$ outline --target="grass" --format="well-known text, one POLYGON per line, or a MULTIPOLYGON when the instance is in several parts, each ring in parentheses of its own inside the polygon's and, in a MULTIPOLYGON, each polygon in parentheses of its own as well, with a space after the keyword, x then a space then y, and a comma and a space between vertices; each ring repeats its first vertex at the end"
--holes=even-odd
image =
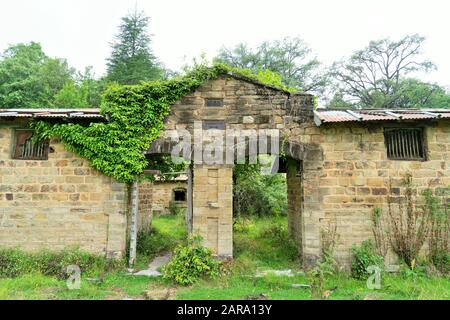
POLYGON ((235 224, 234 237, 234 241, 235 261, 238 266, 243 265, 248 271, 252 272, 256 269, 300 269, 300 262, 295 244, 289 239, 287 228, 287 217, 274 217, 272 218, 261 218, 249 220, 240 220, 235 224))
POLYGON ((151 234, 138 234, 137 250, 138 252, 136 262, 136 269, 142 269, 146 268, 150 260, 156 256, 163 253, 170 252, 180 243, 184 243, 187 237, 187 228, 183 215, 174 216, 176 215, 162 215, 154 218, 152 222, 151 234))
MULTIPOLYGON (((244 221, 240 221, 235 224, 235 260, 231 263, 227 263, 223 274, 214 280, 203 280, 190 287, 177 287, 163 279, 130 276, 123 271, 114 271, 106 274, 101 282, 93 283, 82 277, 81 290, 69 290, 64 280, 35 273, 27 274, 14 278, 0 278, 0 300, 11 299, 81 299, 85 300, 122 299, 143 299, 145 290, 167 288, 176 288, 176 299, 212 299, 216 300, 231 299, 245 299, 263 294, 271 299, 306 300, 312 298, 309 288, 294 288, 291 284, 308 284, 308 279, 301 273, 293 277, 268 275, 258 278, 252 277, 258 269, 290 269, 300 272, 300 262, 296 256, 296 248, 286 240, 286 230, 287 222, 285 217, 244 221)), ((421 276, 383 275, 381 290, 369 290, 365 281, 352 279, 345 273, 327 279, 326 288, 338 288, 329 298, 339 300, 383 299, 396 300, 436 299, 450 300, 450 278, 421 276)), ((140 256, 141 264, 145 265, 160 250, 164 252, 172 249, 179 243, 184 241, 186 233, 182 218, 174 216, 162 216, 154 218, 152 234, 144 240, 148 251, 140 256)))

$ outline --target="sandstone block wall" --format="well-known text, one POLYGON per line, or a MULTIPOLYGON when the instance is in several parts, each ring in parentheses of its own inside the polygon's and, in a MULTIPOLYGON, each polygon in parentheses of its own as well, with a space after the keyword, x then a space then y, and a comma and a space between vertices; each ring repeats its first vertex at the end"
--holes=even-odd
MULTIPOLYGON (((153 186, 152 197, 153 197, 152 206, 153 213, 158 212, 162 214, 170 214, 170 206, 173 199, 173 190, 180 189, 187 189, 188 185, 187 182, 155 182, 153 186)), ((187 202, 183 203, 177 203, 177 206, 181 208, 187 208, 187 202)))
POLYGON ((150 231, 151 223, 153 215, 152 216, 153 190, 153 183, 148 181, 139 183, 138 198, 138 215, 137 226, 139 231, 148 232, 150 231))
MULTIPOLYGON (((340 239, 336 251, 336 258, 348 267, 351 256, 351 246, 373 237, 372 230, 371 215, 374 208, 382 208, 386 214, 388 189, 391 182, 393 187, 398 187, 406 173, 412 173, 414 185, 420 190, 430 187, 448 186, 450 182, 449 158, 450 154, 450 122, 441 121, 422 125, 425 129, 425 138, 427 153, 427 161, 394 161, 388 159, 384 139, 384 127, 392 127, 392 124, 381 123, 371 124, 330 124, 318 128, 311 125, 291 130, 290 140, 317 145, 321 152, 317 154, 317 161, 304 163, 303 183, 304 199, 303 226, 304 224, 303 249, 306 260, 312 262, 320 255, 321 242, 320 231, 326 228, 329 223, 336 224, 340 239)), ((409 125, 401 122, 399 126, 409 125)), ((412 122, 409 126, 417 126, 412 122)))
POLYGON ((14 128, 0 125, 0 247, 20 247, 26 250, 37 250, 46 248, 54 250, 59 250, 72 246, 77 246, 81 249, 114 257, 120 257, 125 250, 126 226, 126 185, 116 182, 91 168, 87 161, 66 150, 57 140, 51 141, 51 146, 54 150, 46 161, 27 161, 11 159, 14 128))

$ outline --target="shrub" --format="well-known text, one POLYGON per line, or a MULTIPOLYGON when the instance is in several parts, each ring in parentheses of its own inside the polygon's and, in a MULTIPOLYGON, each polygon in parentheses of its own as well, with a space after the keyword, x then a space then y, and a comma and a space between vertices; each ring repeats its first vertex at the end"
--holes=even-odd
POLYGON ((379 208, 375 208, 372 212, 372 224, 373 222, 372 230, 374 237, 376 254, 384 258, 387 254, 389 249, 389 245, 385 231, 385 225, 384 227, 385 222, 383 218, 382 210, 379 208))
POLYGON ((177 283, 185 286, 194 284, 199 278, 208 276, 211 277, 216 277, 219 272, 219 262, 213 258, 211 250, 202 246, 200 237, 194 237, 189 239, 187 245, 179 245, 175 250, 174 255, 170 261, 162 270, 164 277, 177 283))
POLYGON ((440 188, 435 194, 429 189, 424 191, 424 196, 429 207, 432 208, 431 221, 431 229, 429 241, 429 259, 436 268, 442 273, 446 274, 450 272, 450 248, 449 244, 450 232, 450 204, 448 200, 450 192, 450 188, 440 188))
POLYGON ((0 249, 0 277, 5 278, 13 278, 30 273, 37 272, 49 276, 54 276, 60 279, 66 278, 66 268, 70 265, 76 265, 80 267, 82 273, 89 274, 98 273, 112 269, 116 269, 122 266, 122 261, 110 260, 98 255, 94 255, 77 249, 76 250, 52 251, 42 251, 34 253, 28 253, 18 249, 0 249))
POLYGON ((376 249, 374 244, 371 240, 367 240, 362 242, 360 246, 353 246, 352 251, 351 274, 353 278, 358 279, 363 279, 369 276, 367 269, 370 266, 374 265, 383 268, 384 266, 384 258, 376 254, 376 249))
MULTIPOLYGON (((430 227, 430 221, 433 209, 430 203, 425 199, 425 203, 419 203, 416 198, 417 191, 412 184, 412 174, 407 174, 403 180, 402 185, 404 189, 404 195, 394 196, 388 196, 388 217, 389 231, 388 236, 393 250, 409 267, 416 260, 420 251, 429 235, 430 227)), ((391 187, 390 194, 396 194, 391 187)))
POLYGON ((329 221, 327 227, 322 227, 320 232, 321 240, 321 256, 315 267, 308 271, 307 275, 310 285, 312 299, 326 299, 327 297, 325 290, 328 278, 336 274, 338 265, 334 257, 334 251, 339 239, 339 235, 337 232, 337 225, 335 221, 329 221))
POLYGON ((337 231, 337 224, 335 219, 328 221, 327 227, 322 227, 320 231, 321 243, 321 255, 322 263, 326 263, 334 265, 334 268, 337 269, 337 263, 334 258, 334 254, 335 248, 339 241, 340 236, 337 231))

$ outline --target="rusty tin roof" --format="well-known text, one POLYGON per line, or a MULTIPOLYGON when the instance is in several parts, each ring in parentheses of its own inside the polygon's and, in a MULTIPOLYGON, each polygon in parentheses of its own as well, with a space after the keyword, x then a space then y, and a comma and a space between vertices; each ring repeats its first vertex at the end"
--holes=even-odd
POLYGON ((390 121, 414 120, 450 119, 450 109, 391 109, 375 110, 371 109, 351 110, 340 110, 318 109, 314 111, 314 120, 317 126, 327 123, 354 122, 390 121))
POLYGON ((100 109, 0 109, 0 118, 75 118, 80 119, 84 118, 107 119, 104 115, 100 114, 100 109))

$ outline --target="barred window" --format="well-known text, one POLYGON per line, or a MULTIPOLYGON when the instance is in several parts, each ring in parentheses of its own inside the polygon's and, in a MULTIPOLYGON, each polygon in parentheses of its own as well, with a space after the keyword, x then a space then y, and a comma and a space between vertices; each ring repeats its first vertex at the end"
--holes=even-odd
POLYGON ((422 128, 390 128, 385 130, 385 142, 387 150, 387 155, 389 159, 394 160, 416 160, 418 161, 425 160, 424 134, 422 128))
POLYGON ((48 140, 35 143, 33 141, 33 130, 16 130, 15 133, 15 145, 14 145, 12 158, 20 160, 47 160, 49 151, 49 142, 48 140))
POLYGON ((209 98, 205 100, 205 103, 206 107, 213 107, 220 108, 224 106, 224 104, 223 99, 213 99, 209 98))

